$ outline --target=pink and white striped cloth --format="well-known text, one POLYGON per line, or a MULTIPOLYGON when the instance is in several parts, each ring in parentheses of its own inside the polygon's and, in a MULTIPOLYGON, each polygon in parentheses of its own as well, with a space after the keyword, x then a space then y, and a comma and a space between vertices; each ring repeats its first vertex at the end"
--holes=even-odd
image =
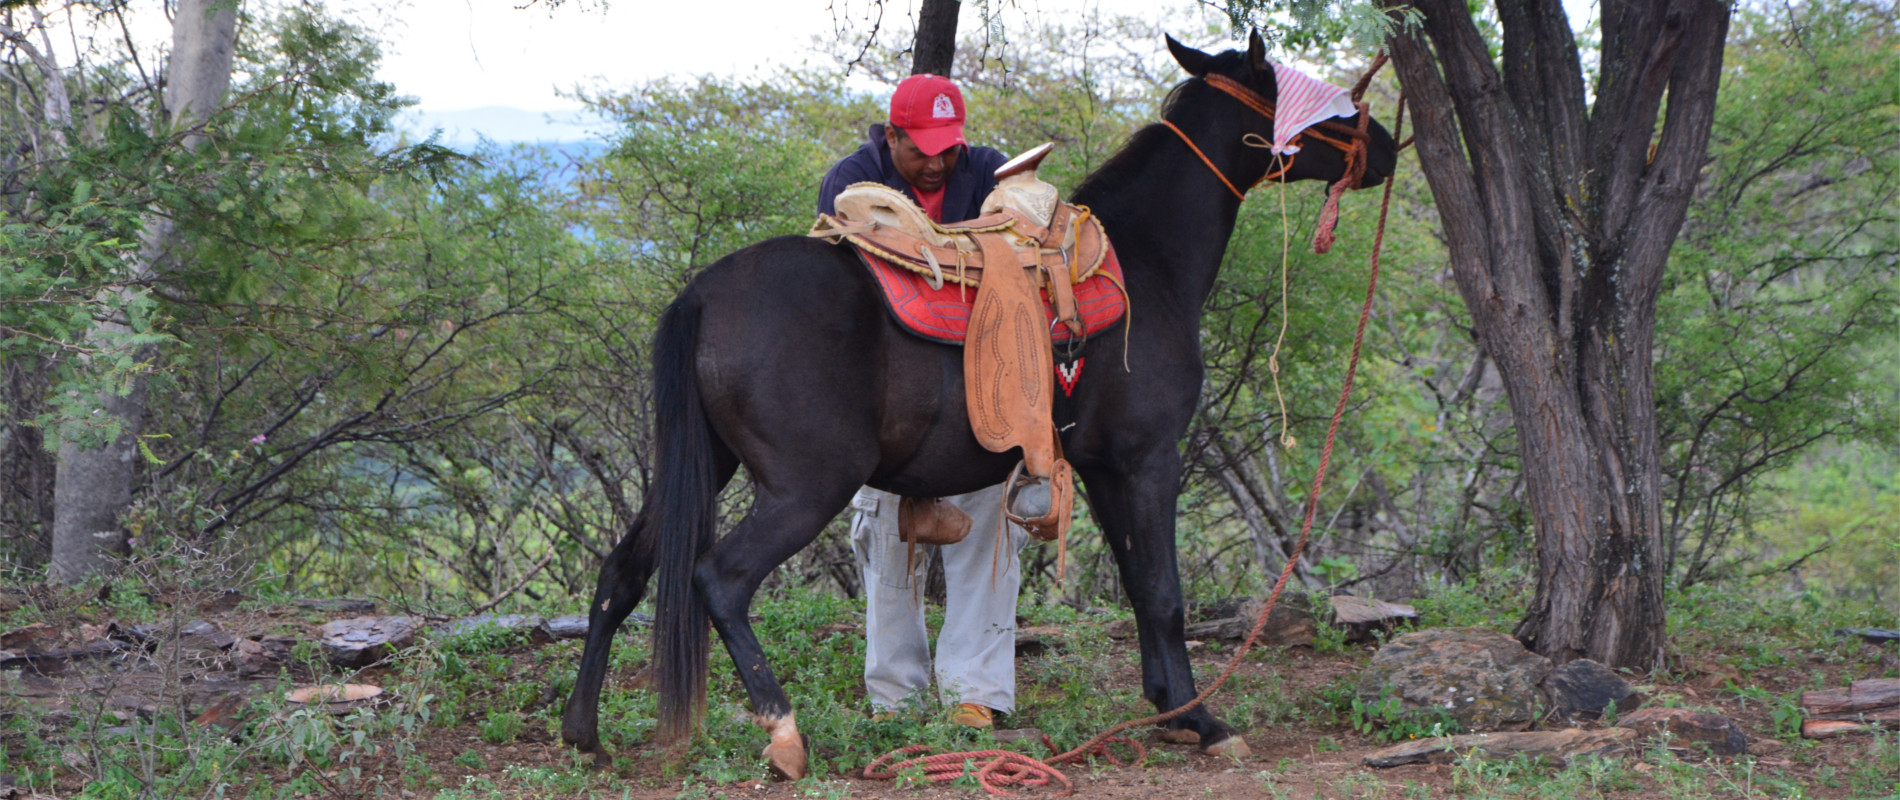
POLYGON ((1347 90, 1310 77, 1291 67, 1275 62, 1273 66, 1278 87, 1278 99, 1271 152, 1281 155, 1289 155, 1298 152, 1299 148, 1290 144, 1292 139, 1307 128, 1327 118, 1355 115, 1356 111, 1347 90))

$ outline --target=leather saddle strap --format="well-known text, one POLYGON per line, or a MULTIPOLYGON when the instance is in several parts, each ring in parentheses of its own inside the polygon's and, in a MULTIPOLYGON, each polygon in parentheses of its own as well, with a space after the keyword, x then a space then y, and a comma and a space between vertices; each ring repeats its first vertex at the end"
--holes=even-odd
POLYGON ((1065 325, 1073 336, 1081 336, 1085 330, 1077 309, 1073 284, 1068 279, 1069 271, 1064 265, 1046 270, 1048 287, 1055 306, 1057 321, 1065 325))
MULTIPOLYGON (((1052 413, 1054 385, 1053 354, 1038 289, 1027 270, 1004 267, 984 270, 970 318, 964 353, 967 409, 977 441, 989 451, 1002 453, 1014 447, 1022 447, 1026 467, 1035 477, 1050 478, 1056 466, 1055 441, 1052 413)), ((989 264, 998 265, 1014 264, 1014 254, 1004 236, 983 233, 975 237, 989 264)))

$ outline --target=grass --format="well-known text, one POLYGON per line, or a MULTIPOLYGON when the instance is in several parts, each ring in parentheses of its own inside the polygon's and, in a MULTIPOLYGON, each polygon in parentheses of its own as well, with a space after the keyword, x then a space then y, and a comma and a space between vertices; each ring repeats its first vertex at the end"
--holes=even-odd
MULTIPOLYGON (((521 633, 486 629, 424 640, 366 676, 331 670, 311 644, 292 650, 298 681, 363 679, 388 688, 395 703, 342 716, 286 706, 270 692, 250 706, 237 736, 191 723, 183 702, 128 718, 103 705, 58 715, 15 703, 0 708, 0 769, 25 789, 81 798, 283 798, 329 796, 459 798, 619 796, 629 790, 710 797, 768 778, 757 754, 767 740, 751 722, 740 686, 722 649, 715 647, 705 728, 687 747, 671 751, 650 746, 654 694, 629 682, 650 657, 643 629, 619 635, 600 707, 603 742, 618 758, 605 774, 564 750, 538 764, 522 759, 558 746, 560 703, 571 687, 580 642, 534 646, 521 633)), ((1297 758, 1278 754, 1240 767, 1263 796, 1345 798, 1889 798, 1900 781, 1900 733, 1819 744, 1798 738, 1800 691, 1893 672, 1893 660, 1830 632, 1833 627, 1892 624, 1878 609, 1821 602, 1810 595, 1752 596, 1726 588, 1701 588, 1671 596, 1672 670, 1652 678, 1653 702, 1711 709, 1740 718, 1752 734, 1782 743, 1774 757, 1708 761, 1656 742, 1634 756, 1554 766, 1527 761, 1460 760, 1429 778, 1315 764, 1348 762, 1379 741, 1431 735, 1429 728, 1404 729, 1379 707, 1356 699, 1351 671, 1315 681, 1314 666, 1363 664, 1365 647, 1260 651, 1214 701, 1218 714, 1254 738, 1274 734, 1298 737, 1297 758), (1742 680, 1699 684, 1718 667, 1742 680)), ((796 797, 837 797, 883 791, 839 778, 900 745, 922 743, 947 751, 996 748, 993 735, 953 726, 934 702, 883 721, 870 719, 862 685, 861 609, 853 601, 815 592, 784 590, 757 599, 754 625, 814 745, 812 777, 786 788, 796 797)), ((1034 725, 1067 747, 1114 723, 1153 712, 1140 693, 1135 647, 1101 632, 1123 611, 1089 612, 1031 597, 1021 606, 1029 624, 1055 627, 1044 654, 1018 662, 1018 711, 1008 725, 1034 725)), ((1415 601, 1427 618, 1450 626, 1508 619, 1513 591, 1461 585, 1415 601)), ((1195 797, 1205 763, 1182 748, 1152 748, 1144 776, 1195 797)), ((49 621, 102 620, 121 608, 68 599, 49 621)), ((154 621, 176 613, 144 597, 123 609, 154 621)), ((1049 754, 1040 742, 1020 741, 1006 746, 1038 757, 1049 754)), ((1106 770, 1100 763, 1071 771, 1072 777, 1106 770)))

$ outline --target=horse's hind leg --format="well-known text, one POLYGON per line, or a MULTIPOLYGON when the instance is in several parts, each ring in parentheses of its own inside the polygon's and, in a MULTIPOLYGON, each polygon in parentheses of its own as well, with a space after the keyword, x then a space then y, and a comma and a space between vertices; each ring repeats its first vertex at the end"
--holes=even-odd
MULTIPOLYGON (((612 641, 619 627, 643 598, 654 570, 659 532, 649 529, 647 511, 642 510, 602 564, 593 599, 589 607, 589 625, 576 681, 563 714, 562 739, 582 752, 595 754, 596 766, 610 766, 611 756, 600 746, 598 734, 598 703, 606 671, 611 659, 612 641)), ((720 453, 718 457, 719 484, 723 485, 736 470, 736 463, 728 454, 720 453)))
POLYGON ((783 492, 770 492, 761 487, 750 513, 698 563, 694 582, 747 690, 755 721, 772 738, 762 755, 774 771, 784 778, 796 780, 807 774, 807 740, 799 731, 789 700, 770 667, 747 616, 753 594, 768 574, 810 543, 848 502, 857 485, 831 480, 829 486, 798 486, 783 492))
POLYGON ((589 607, 589 627, 575 684, 563 714, 562 738, 581 752, 595 753, 597 766, 606 767, 611 758, 599 745, 597 724, 599 695, 611 654, 612 640, 618 628, 642 598, 653 570, 655 557, 655 538, 646 528, 647 516, 642 512, 602 564, 593 601, 589 607))

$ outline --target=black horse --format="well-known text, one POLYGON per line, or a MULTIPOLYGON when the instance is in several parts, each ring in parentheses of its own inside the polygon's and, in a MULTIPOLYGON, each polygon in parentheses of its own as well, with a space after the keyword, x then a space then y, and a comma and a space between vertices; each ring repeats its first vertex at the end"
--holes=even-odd
MULTIPOLYGON (((936 497, 970 492, 1002 481, 1020 455, 988 453, 974 439, 965 407, 961 351, 907 334, 883 308, 873 278, 849 248, 806 237, 780 237, 735 252, 704 269, 663 314, 655 340, 656 476, 641 513, 602 566, 577 681, 563 718, 563 738, 581 750, 598 753, 597 704, 613 635, 658 571, 654 658, 660 741, 689 736, 704 711, 710 621, 725 642, 760 724, 772 737, 764 755, 777 772, 796 779, 806 772, 806 744, 746 615, 753 594, 770 571, 807 546, 865 484, 905 496, 936 497), (727 536, 715 541, 715 497, 743 463, 756 486, 752 509, 727 536)), ((1192 77, 1172 90, 1162 113, 1185 137, 1158 125, 1146 126, 1077 190, 1072 200, 1099 215, 1118 252, 1133 313, 1132 328, 1084 344, 1088 372, 1053 407, 1061 441, 1116 560, 1138 624, 1144 695, 1163 711, 1197 695, 1184 641, 1184 611, 1175 552, 1175 521, 1183 439, 1202 387, 1199 322, 1242 202, 1226 184, 1249 187, 1276 166, 1267 150, 1242 142, 1247 133, 1271 139, 1272 121, 1212 83, 1237 83, 1271 103, 1277 95, 1274 74, 1256 34, 1247 51, 1210 55, 1167 39, 1174 57, 1192 77), (1191 139, 1211 163, 1205 163, 1182 139, 1191 139)), ((1207 753, 1245 755, 1246 744, 1203 707, 1169 722, 1174 741, 1198 741, 1207 753)), ((1348 161, 1341 149, 1309 141, 1280 180, 1342 180, 1348 161)), ((1397 149, 1386 129, 1371 122, 1363 185, 1375 185, 1391 174, 1397 149)))

